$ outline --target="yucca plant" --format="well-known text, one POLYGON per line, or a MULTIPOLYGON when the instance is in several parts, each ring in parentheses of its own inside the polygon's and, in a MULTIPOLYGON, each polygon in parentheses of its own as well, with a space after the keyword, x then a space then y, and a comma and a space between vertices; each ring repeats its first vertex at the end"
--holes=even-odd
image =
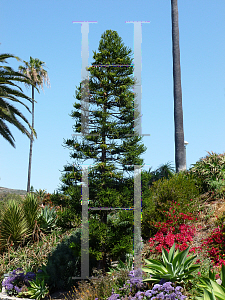
POLYGON ((31 231, 33 232, 35 226, 35 222, 38 216, 38 209, 37 196, 33 194, 29 193, 26 196, 24 201, 23 202, 24 217, 25 217, 29 225, 31 231))
POLYGON ((24 235, 28 236, 32 234, 29 223, 28 222, 24 216, 24 212, 22 207, 17 204, 14 200, 10 200, 8 204, 4 210, 0 211, 1 218, 0 216, 1 221, 0 225, 1 231, 0 241, 3 248, 6 247, 13 242, 16 246, 18 246, 22 240, 24 236, 24 235))

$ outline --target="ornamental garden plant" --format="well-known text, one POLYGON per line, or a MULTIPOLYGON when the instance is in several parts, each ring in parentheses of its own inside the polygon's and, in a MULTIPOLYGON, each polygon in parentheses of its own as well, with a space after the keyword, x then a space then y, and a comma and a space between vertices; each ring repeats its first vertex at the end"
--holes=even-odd
MULTIPOLYGON (((173 298, 175 292, 177 299, 185 298, 200 300, 196 297, 203 299, 208 295, 214 296, 216 300, 219 299, 218 293, 223 293, 224 237, 224 218, 222 215, 215 223, 215 228, 211 232, 208 238, 198 247, 190 247, 186 259, 187 260, 193 256, 197 255, 193 261, 192 266, 201 265, 190 273, 194 277, 187 280, 162 281, 170 278, 162 278, 157 282, 148 282, 143 280, 150 276, 147 272, 142 271, 142 275, 143 281, 140 280, 140 274, 135 273, 132 275, 131 264, 123 262, 116 270, 111 269, 110 274, 103 273, 101 276, 95 276, 93 280, 74 282, 74 294, 68 293, 67 299, 80 299, 84 300, 105 299, 142 299, 152 299, 153 295, 168 296, 173 298), (206 291, 203 290, 200 285, 204 285, 206 291), (221 287, 219 292, 216 283, 221 287), (214 278, 212 275, 214 271, 214 278), (169 292, 171 296, 167 295, 169 292)), ((36 227, 35 235, 29 234, 18 246, 19 240, 13 233, 12 229, 9 231, 7 240, 2 237, 2 242, 5 241, 5 245, 2 245, 0 272, 3 280, 3 274, 22 268, 25 274, 32 271, 36 276, 39 270, 43 271, 48 262, 48 254, 52 254, 65 238, 71 236, 75 228, 68 228, 70 222, 65 223, 65 228, 60 228, 57 224, 56 228, 51 227, 54 223, 48 218, 44 221, 45 217, 45 213, 41 213, 42 209, 47 212, 54 208, 57 213, 56 225, 59 213, 63 211, 64 207, 56 207, 53 201, 50 206, 45 202, 46 209, 39 204, 37 216, 42 216, 37 223, 33 220, 36 227), (49 229, 45 224, 49 224, 49 229)), ((156 205, 152 215, 152 222, 150 225, 156 229, 155 233, 149 236, 145 243, 150 249, 148 255, 143 251, 143 257, 147 260, 155 259, 163 262, 162 257, 163 249, 168 255, 175 243, 174 251, 186 251, 195 237, 196 231, 195 224, 197 220, 199 212, 199 198, 190 198, 184 208, 180 196, 167 202, 160 191, 158 199, 154 189, 154 187, 148 196, 153 195, 153 201, 156 205), (157 221, 157 215, 158 211, 161 219, 157 221), (160 203, 163 199, 166 201, 160 203)), ((23 292, 27 293, 29 288, 33 288, 33 295, 40 298, 49 296, 45 292, 48 280, 46 279, 33 280, 33 286, 22 286, 23 282, 19 285, 12 284, 20 289, 24 288, 23 292)), ((161 184, 155 182, 158 186, 157 191, 159 191, 159 186, 165 190, 164 180, 172 180, 175 182, 176 177, 172 177, 167 179, 159 179, 161 184)), ((15 219, 21 217, 22 210, 16 209, 13 205, 15 219)), ((179 177, 188 178, 180 180, 180 186, 182 181, 189 180, 189 175, 185 175, 180 174, 179 177)), ((168 182, 166 187, 171 188, 168 182)), ((146 189, 143 194, 147 195, 146 189)), ((69 211, 70 207, 68 204, 67 208, 69 211)), ((143 258, 143 267, 145 262, 143 258)), ((48 195, 50 201, 51 196, 48 195)), ((5 208, 7 212, 7 204, 5 208)), ((21 229, 25 230, 25 226, 21 229)), ((63 197, 59 195, 56 197, 63 197)))

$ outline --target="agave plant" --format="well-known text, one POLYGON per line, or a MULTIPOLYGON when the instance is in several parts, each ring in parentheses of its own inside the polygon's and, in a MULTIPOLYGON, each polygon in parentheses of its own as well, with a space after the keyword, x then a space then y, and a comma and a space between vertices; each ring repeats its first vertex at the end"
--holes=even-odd
POLYGON ((187 258, 190 247, 179 253, 179 247, 175 254, 175 244, 175 242, 168 253, 163 247, 162 250, 162 256, 163 262, 155 259, 148 259, 150 260, 144 259, 148 266, 143 267, 142 270, 147 273, 150 273, 153 277, 142 280, 148 282, 153 282, 157 283, 164 279, 165 281, 178 282, 186 281, 195 278, 189 274, 193 272, 201 266, 199 265, 195 265, 191 266, 192 263, 196 256, 191 256, 187 258))
POLYGON ((39 278, 37 278, 35 282, 33 281, 30 282, 30 287, 28 287, 28 291, 24 293, 30 296, 31 299, 35 299, 39 300, 45 298, 45 296, 49 294, 49 290, 47 286, 45 283, 44 278, 41 282, 39 278))
POLYGON ((47 204, 45 207, 41 209, 41 211, 38 216, 38 223, 40 226, 41 230, 42 230, 46 233, 50 231, 52 231, 50 230, 56 227, 57 212, 54 208, 50 208, 47 204))
POLYGON ((210 268, 209 271, 209 278, 205 277, 200 277, 199 279, 202 284, 197 284, 198 287, 202 290, 203 290, 203 295, 200 296, 202 297, 196 297, 197 300, 216 300, 214 299, 224 300, 225 298, 225 267, 223 264, 222 267, 220 275, 221 280, 221 284, 217 284, 219 283, 215 281, 215 273, 210 271, 210 268))

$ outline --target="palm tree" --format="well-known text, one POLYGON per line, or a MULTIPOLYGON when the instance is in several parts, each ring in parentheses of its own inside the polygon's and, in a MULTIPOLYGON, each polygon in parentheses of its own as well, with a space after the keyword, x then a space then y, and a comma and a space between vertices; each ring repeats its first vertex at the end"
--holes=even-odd
POLYGON ((173 57, 173 78, 174 100, 174 112, 175 134, 175 155, 176 173, 181 171, 186 170, 186 161, 184 143, 183 117, 182 100, 181 78, 180 59, 179 35, 178 14, 178 7, 177 0, 171 0, 171 7, 172 29, 172 45, 173 51, 172 49, 173 57))
POLYGON ((7 64, 6 59, 9 58, 16 58, 18 62, 22 60, 20 58, 11 54, 0 54, 0 134, 15 148, 14 140, 15 140, 11 132, 5 122, 6 121, 16 126, 21 132, 25 134, 31 139, 33 139, 33 133, 36 138, 36 133, 35 131, 23 114, 13 106, 8 103, 5 99, 13 101, 18 102, 25 106, 31 114, 30 109, 22 102, 17 98, 22 98, 32 102, 32 99, 24 94, 22 90, 16 83, 21 82, 28 84, 32 84, 27 76, 21 74, 15 71, 9 66, 4 66, 4 64, 7 64), (22 118, 28 125, 32 132, 32 136, 19 121, 16 117, 16 115, 22 118), (17 87, 19 90, 13 88, 17 87))
MULTIPOLYGON (((41 87, 43 91, 43 83, 47 84, 48 87, 50 84, 48 76, 47 71, 43 69, 44 62, 43 62, 38 59, 34 59, 30 56, 30 62, 28 62, 24 61, 25 67, 21 66, 19 66, 19 72, 24 74, 25 75, 30 78, 34 85, 32 85, 32 99, 34 100, 34 90, 34 86, 38 86, 42 86, 41 87)), ((32 151, 33 139, 30 139, 30 150, 29 159, 28 176, 27 191, 29 194, 30 190, 30 186, 31 168, 32 151)), ((32 103, 32 128, 34 125, 34 101, 32 103)), ((26 82, 25 85, 27 86, 26 82)))

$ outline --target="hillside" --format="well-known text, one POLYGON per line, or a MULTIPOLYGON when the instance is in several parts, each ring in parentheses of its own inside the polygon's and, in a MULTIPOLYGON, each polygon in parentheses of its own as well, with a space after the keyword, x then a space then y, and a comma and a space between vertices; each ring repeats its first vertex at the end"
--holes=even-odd
POLYGON ((0 187, 0 194, 7 194, 11 193, 21 195, 25 195, 27 194, 26 190, 8 189, 10 188, 0 187))

